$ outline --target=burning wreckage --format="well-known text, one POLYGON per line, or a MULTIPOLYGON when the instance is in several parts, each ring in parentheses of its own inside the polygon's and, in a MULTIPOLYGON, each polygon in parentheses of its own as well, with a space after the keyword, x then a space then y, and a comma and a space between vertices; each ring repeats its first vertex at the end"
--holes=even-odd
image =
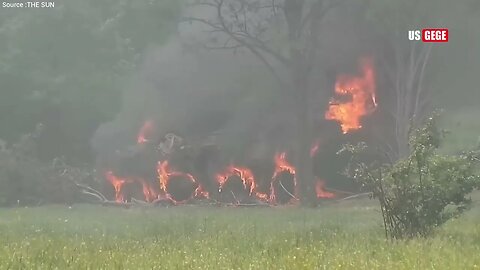
MULTIPOLYGON (((106 189, 110 189, 114 200, 110 200, 100 192, 88 186, 78 184, 84 193, 95 197, 104 203, 127 206, 133 203, 156 205, 175 205, 202 201, 217 204, 240 205, 268 205, 293 204, 297 202, 296 168, 288 160, 287 152, 279 151, 272 157, 273 169, 270 177, 257 178, 253 170, 245 166, 231 164, 222 168, 210 166, 209 161, 218 157, 218 147, 215 142, 215 135, 199 143, 187 144, 185 139, 175 133, 169 133, 164 136, 159 136, 154 121, 148 119, 139 130, 136 143, 126 154, 121 155, 120 161, 116 168, 101 168, 102 176, 107 184, 106 189)), ((362 118, 373 113, 377 107, 375 77, 372 61, 363 60, 360 75, 338 75, 335 84, 335 95, 331 100, 323 118, 339 123, 343 135, 362 128, 362 118)), ((329 199, 348 196, 354 194, 326 187, 326 182, 318 177, 315 186, 317 199, 329 199)), ((317 141, 311 148, 310 154, 313 159, 321 147, 317 141)))

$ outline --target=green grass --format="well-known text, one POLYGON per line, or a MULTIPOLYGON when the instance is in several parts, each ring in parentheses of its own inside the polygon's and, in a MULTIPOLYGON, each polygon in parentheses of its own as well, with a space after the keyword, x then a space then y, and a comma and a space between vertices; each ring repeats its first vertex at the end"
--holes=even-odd
POLYGON ((215 208, 185 206, 172 208, 124 209, 78 205, 71 207, 53 206, 34 208, 0 209, 0 269, 252 269, 475 269, 480 267, 480 206, 476 206, 460 218, 447 223, 431 238, 392 243, 384 239, 378 211, 372 201, 353 201, 323 206, 317 209, 279 208, 269 209, 215 208))
POLYGON ((457 153, 463 150, 471 149, 476 147, 480 147, 480 121, 477 120, 480 115, 480 110, 477 108, 464 108, 454 111, 450 110, 446 110, 442 115, 439 128, 444 129, 449 132, 445 138, 441 150, 445 153, 457 153))

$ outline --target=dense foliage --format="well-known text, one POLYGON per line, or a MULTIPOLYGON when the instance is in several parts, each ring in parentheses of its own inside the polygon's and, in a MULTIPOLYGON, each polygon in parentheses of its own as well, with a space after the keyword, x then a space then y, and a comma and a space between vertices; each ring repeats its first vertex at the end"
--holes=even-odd
POLYGON ((386 236, 392 238, 408 238, 418 236, 428 236, 434 228, 444 223, 449 219, 457 215, 466 209, 470 202, 468 195, 480 185, 480 178, 478 174, 479 152, 470 152, 458 155, 444 155, 436 153, 441 141, 442 134, 435 127, 435 118, 429 118, 425 125, 412 133, 410 141, 411 154, 406 158, 398 161, 394 164, 381 165, 375 164, 366 164, 359 159, 359 154, 366 149, 366 145, 348 146, 344 149, 353 153, 353 167, 348 169, 350 174, 367 190, 372 192, 372 196, 380 202, 385 229, 386 236))
POLYGON ((89 140, 99 124, 111 119, 117 114, 120 108, 123 86, 142 61, 144 54, 149 47, 162 45, 173 31, 180 11, 179 1, 74 1, 56 1, 54 9, 32 9, 0 8, 0 92, 0 138, 10 143, 16 142, 21 135, 31 131, 40 122, 46 127, 39 151, 43 159, 51 159, 63 154, 73 162, 80 163, 91 160, 89 140))
POLYGON ((5 206, 38 206, 44 204, 50 204, 54 203, 69 204, 80 201, 79 192, 76 187, 75 183, 87 183, 91 184, 94 180, 92 170, 71 167, 66 165, 62 159, 57 158, 47 162, 42 161, 37 158, 38 154, 38 147, 37 140, 43 130, 43 126, 39 125, 33 133, 23 135, 18 141, 7 147, 0 147, 0 207, 5 206))

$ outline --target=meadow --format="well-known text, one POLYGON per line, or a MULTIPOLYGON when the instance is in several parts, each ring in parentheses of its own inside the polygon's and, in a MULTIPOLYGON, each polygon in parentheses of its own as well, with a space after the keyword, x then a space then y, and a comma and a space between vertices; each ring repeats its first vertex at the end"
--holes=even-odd
POLYGON ((303 209, 295 207, 269 208, 258 208, 181 206, 170 208, 136 208, 126 209, 85 205, 0 209, 0 269, 475 269, 480 268, 480 205, 475 200, 473 208, 463 215, 439 228, 431 238, 392 242, 385 239, 381 225, 380 215, 374 201, 358 200, 325 204, 315 209, 303 209))

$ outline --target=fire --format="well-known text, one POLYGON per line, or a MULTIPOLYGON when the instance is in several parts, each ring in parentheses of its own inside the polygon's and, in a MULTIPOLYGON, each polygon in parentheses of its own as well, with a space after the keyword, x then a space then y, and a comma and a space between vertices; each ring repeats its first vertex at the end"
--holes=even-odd
POLYGON ((350 101, 341 101, 334 98, 330 101, 329 108, 325 115, 326 120, 334 120, 340 123, 343 134, 362 128, 361 121, 362 117, 371 114, 377 106, 375 94, 376 90, 375 79, 375 74, 372 61, 366 59, 362 61, 362 75, 357 77, 356 76, 342 75, 338 77, 335 86, 335 93, 341 97, 348 97, 350 101))
POLYGON ((157 170, 160 183, 160 189, 165 192, 166 192, 166 187, 170 176, 169 172, 168 161, 161 162, 159 161, 157 166, 157 170))
POLYGON ((139 178, 122 178, 117 176, 111 171, 107 171, 105 174, 105 178, 111 183, 114 188, 115 192, 115 201, 119 203, 125 202, 126 200, 123 193, 123 189, 125 185, 137 182, 141 184, 144 197, 145 201, 151 202, 158 198, 158 194, 152 186, 143 179, 139 178))
POLYGON ((208 199, 209 198, 209 194, 208 191, 205 190, 202 185, 198 185, 198 186, 195 191, 195 195, 193 195, 197 198, 204 198, 208 199))
POLYGON ((151 202, 158 198, 158 195, 151 185, 149 185, 146 181, 142 179, 138 179, 138 180, 142 185, 142 189, 144 196, 144 197, 147 202, 151 202))
POLYGON ((114 188, 115 192, 115 201, 121 203, 125 201, 122 190, 123 186, 127 183, 130 183, 130 180, 120 178, 114 175, 112 171, 107 171, 105 174, 106 179, 111 183, 114 188))
POLYGON ((323 180, 317 179, 316 185, 315 187, 317 198, 335 198, 336 195, 333 193, 329 192, 325 190, 325 183, 323 180))
MULTIPOLYGON (((144 198, 146 202, 152 202, 160 198, 168 199, 176 203, 181 203, 186 201, 188 197, 201 198, 209 198, 209 194, 199 182, 190 174, 172 169, 168 160, 157 161, 158 187, 152 186, 149 182, 142 178, 138 177, 119 177, 110 170, 105 173, 105 177, 111 184, 115 191, 115 201, 119 203, 127 202, 124 193, 124 189, 127 184, 137 183, 141 185, 144 198), (192 193, 185 193, 188 195, 171 195, 172 190, 192 182, 192 193), (172 179, 183 179, 188 182, 175 182, 174 187, 171 184, 172 179)), ((217 174, 216 178, 221 190, 224 186, 229 178, 233 176, 238 176, 241 180, 244 188, 248 195, 263 201, 272 203, 276 202, 285 203, 291 201, 291 199, 296 199, 297 189, 296 168, 286 159, 286 152, 280 152, 275 154, 274 158, 275 168, 270 183, 270 191, 265 193, 258 191, 258 184, 253 173, 249 168, 245 167, 230 165, 222 172, 217 174), (281 196, 277 193, 280 186, 291 198, 281 196), (291 174, 287 178, 283 178, 282 173, 291 174), (282 183, 285 179, 287 183, 282 183)), ((359 108, 356 104, 359 100, 366 104, 366 93, 363 89, 369 89, 373 105, 376 106, 375 98, 373 88, 373 72, 369 69, 365 69, 363 78, 351 78, 347 79, 342 77, 337 84, 337 89, 344 87, 349 90, 341 93, 350 93, 353 98, 351 103, 335 105, 331 104, 329 112, 334 113, 341 112, 340 109, 355 110, 359 108)), ((146 121, 138 134, 137 143, 142 144, 148 142, 154 127, 152 121, 146 121)), ((325 181, 318 180, 315 187, 317 198, 332 198, 336 195, 325 190, 325 181)), ((318 153, 320 146, 320 141, 317 140, 312 146, 310 150, 310 156, 313 157, 318 153)), ((342 128, 347 127, 351 129, 344 129, 344 133, 352 129, 350 123, 341 117, 342 128)), ((358 125, 357 129, 361 127, 358 122, 354 122, 358 125)), ((357 117, 355 121, 360 121, 357 117)))
POLYGON ((254 195, 258 199, 264 201, 268 201, 268 195, 257 190, 258 185, 257 184, 253 172, 249 168, 230 165, 225 171, 216 175, 216 179, 220 186, 220 191, 226 182, 230 177, 235 175, 239 177, 242 181, 244 188, 248 191, 250 196, 254 195))
POLYGON ((295 189, 297 185, 295 175, 295 167, 288 162, 286 158, 286 152, 281 152, 283 153, 279 153, 275 154, 274 159, 275 165, 275 169, 274 173, 272 177, 272 181, 270 187, 270 201, 272 202, 276 201, 276 196, 274 188, 274 183, 280 173, 287 172, 293 175, 295 177, 293 178, 295 189))
POLYGON ((169 162, 166 160, 162 162, 158 161, 157 170, 159 178, 160 183, 160 187, 167 197, 171 198, 167 190, 167 186, 172 177, 178 176, 187 179, 197 186, 195 190, 195 197, 203 197, 208 198, 209 196, 208 192, 203 189, 202 185, 198 183, 194 177, 191 174, 172 170, 169 165, 169 162))
POLYGON ((148 142, 149 141, 148 137, 151 136, 152 133, 154 129, 154 125, 152 121, 151 120, 147 120, 143 125, 138 134, 137 139, 137 143, 139 144, 143 144, 148 142))
POLYGON ((250 169, 242 167, 235 167, 232 165, 225 170, 225 172, 217 174, 216 179, 217 177, 217 181, 220 185, 220 189, 224 185, 228 178, 234 175, 236 175, 240 177, 246 190, 248 190, 250 195, 251 195, 255 188, 255 179, 250 169))
POLYGON ((286 171, 287 171, 292 174, 295 175, 295 170, 294 166, 289 163, 286 159, 286 153, 284 152, 280 153, 277 153, 274 158, 275 164, 275 170, 272 178, 276 178, 277 177, 279 173, 286 171))

